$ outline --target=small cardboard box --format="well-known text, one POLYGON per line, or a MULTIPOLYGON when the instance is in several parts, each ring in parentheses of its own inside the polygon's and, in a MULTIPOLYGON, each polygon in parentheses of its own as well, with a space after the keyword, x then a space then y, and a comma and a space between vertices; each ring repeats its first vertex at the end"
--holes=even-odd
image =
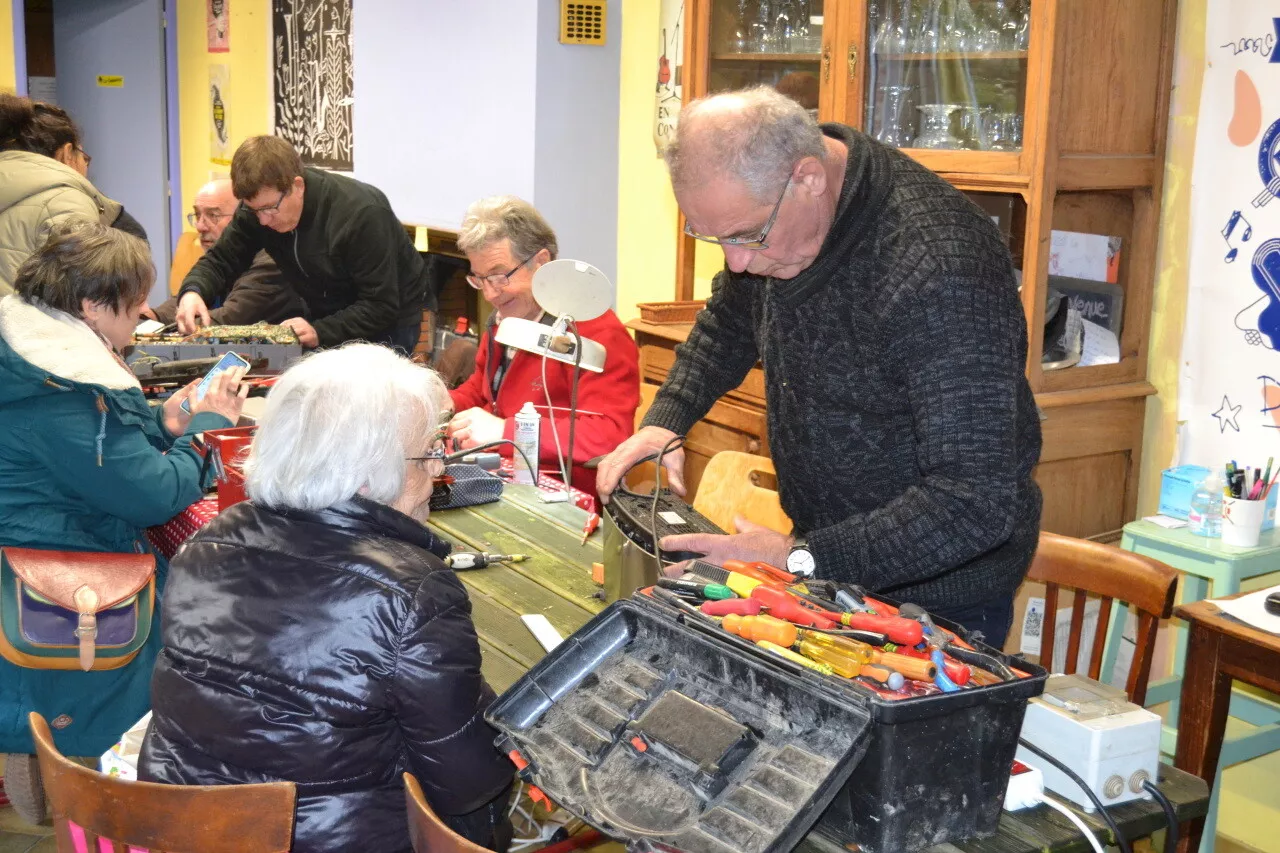
POLYGON ((1158 511, 1161 514, 1184 520, 1188 519, 1191 500, 1199 486, 1212 471, 1207 467, 1195 465, 1181 465, 1163 471, 1158 511))

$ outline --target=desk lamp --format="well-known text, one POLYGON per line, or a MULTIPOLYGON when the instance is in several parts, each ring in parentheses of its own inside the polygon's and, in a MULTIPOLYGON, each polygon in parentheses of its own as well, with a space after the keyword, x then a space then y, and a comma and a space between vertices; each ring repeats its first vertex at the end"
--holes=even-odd
POLYGON ((593 320, 609 310, 612 300, 612 286, 607 276, 594 266, 582 261, 560 259, 541 265, 533 275, 532 294, 536 302, 545 312, 557 316, 551 327, 539 322, 517 318, 503 318, 499 324, 494 339, 501 344, 543 357, 543 387, 565 488, 564 492, 544 496, 544 500, 557 502, 569 500, 579 374, 580 368, 603 373, 606 355, 605 346, 578 334, 575 322, 593 320), (555 412, 545 378, 545 363, 548 358, 574 366, 570 407, 567 457, 561 456, 558 433, 554 426, 555 412))

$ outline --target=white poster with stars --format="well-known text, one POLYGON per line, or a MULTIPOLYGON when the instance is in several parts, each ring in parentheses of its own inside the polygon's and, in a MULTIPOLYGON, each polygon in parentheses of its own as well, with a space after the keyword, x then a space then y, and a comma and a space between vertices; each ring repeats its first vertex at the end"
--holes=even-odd
POLYGON ((1208 8, 1205 67, 1193 167, 1189 293, 1179 388, 1179 419, 1183 424, 1179 462, 1219 467, 1232 458, 1242 465, 1264 466, 1270 456, 1280 457, 1280 20, 1274 0, 1215 0, 1208 8))

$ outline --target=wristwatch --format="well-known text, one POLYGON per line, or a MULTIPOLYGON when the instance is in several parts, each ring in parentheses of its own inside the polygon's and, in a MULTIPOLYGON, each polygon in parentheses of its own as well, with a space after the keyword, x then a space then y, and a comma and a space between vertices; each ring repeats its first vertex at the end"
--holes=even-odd
POLYGON ((808 547, 806 538, 802 536, 795 537, 787 558, 787 570, 793 574, 808 577, 813 575, 815 568, 815 561, 812 553, 808 547))

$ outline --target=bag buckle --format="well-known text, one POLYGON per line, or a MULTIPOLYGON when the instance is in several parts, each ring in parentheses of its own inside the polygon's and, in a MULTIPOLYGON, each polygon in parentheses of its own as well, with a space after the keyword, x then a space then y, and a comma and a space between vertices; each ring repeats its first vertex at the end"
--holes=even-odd
POLYGON ((79 639, 79 663, 83 671, 91 671, 96 655, 96 648, 98 596, 91 588, 86 585, 78 588, 73 596, 79 612, 78 626, 73 633, 79 639))

